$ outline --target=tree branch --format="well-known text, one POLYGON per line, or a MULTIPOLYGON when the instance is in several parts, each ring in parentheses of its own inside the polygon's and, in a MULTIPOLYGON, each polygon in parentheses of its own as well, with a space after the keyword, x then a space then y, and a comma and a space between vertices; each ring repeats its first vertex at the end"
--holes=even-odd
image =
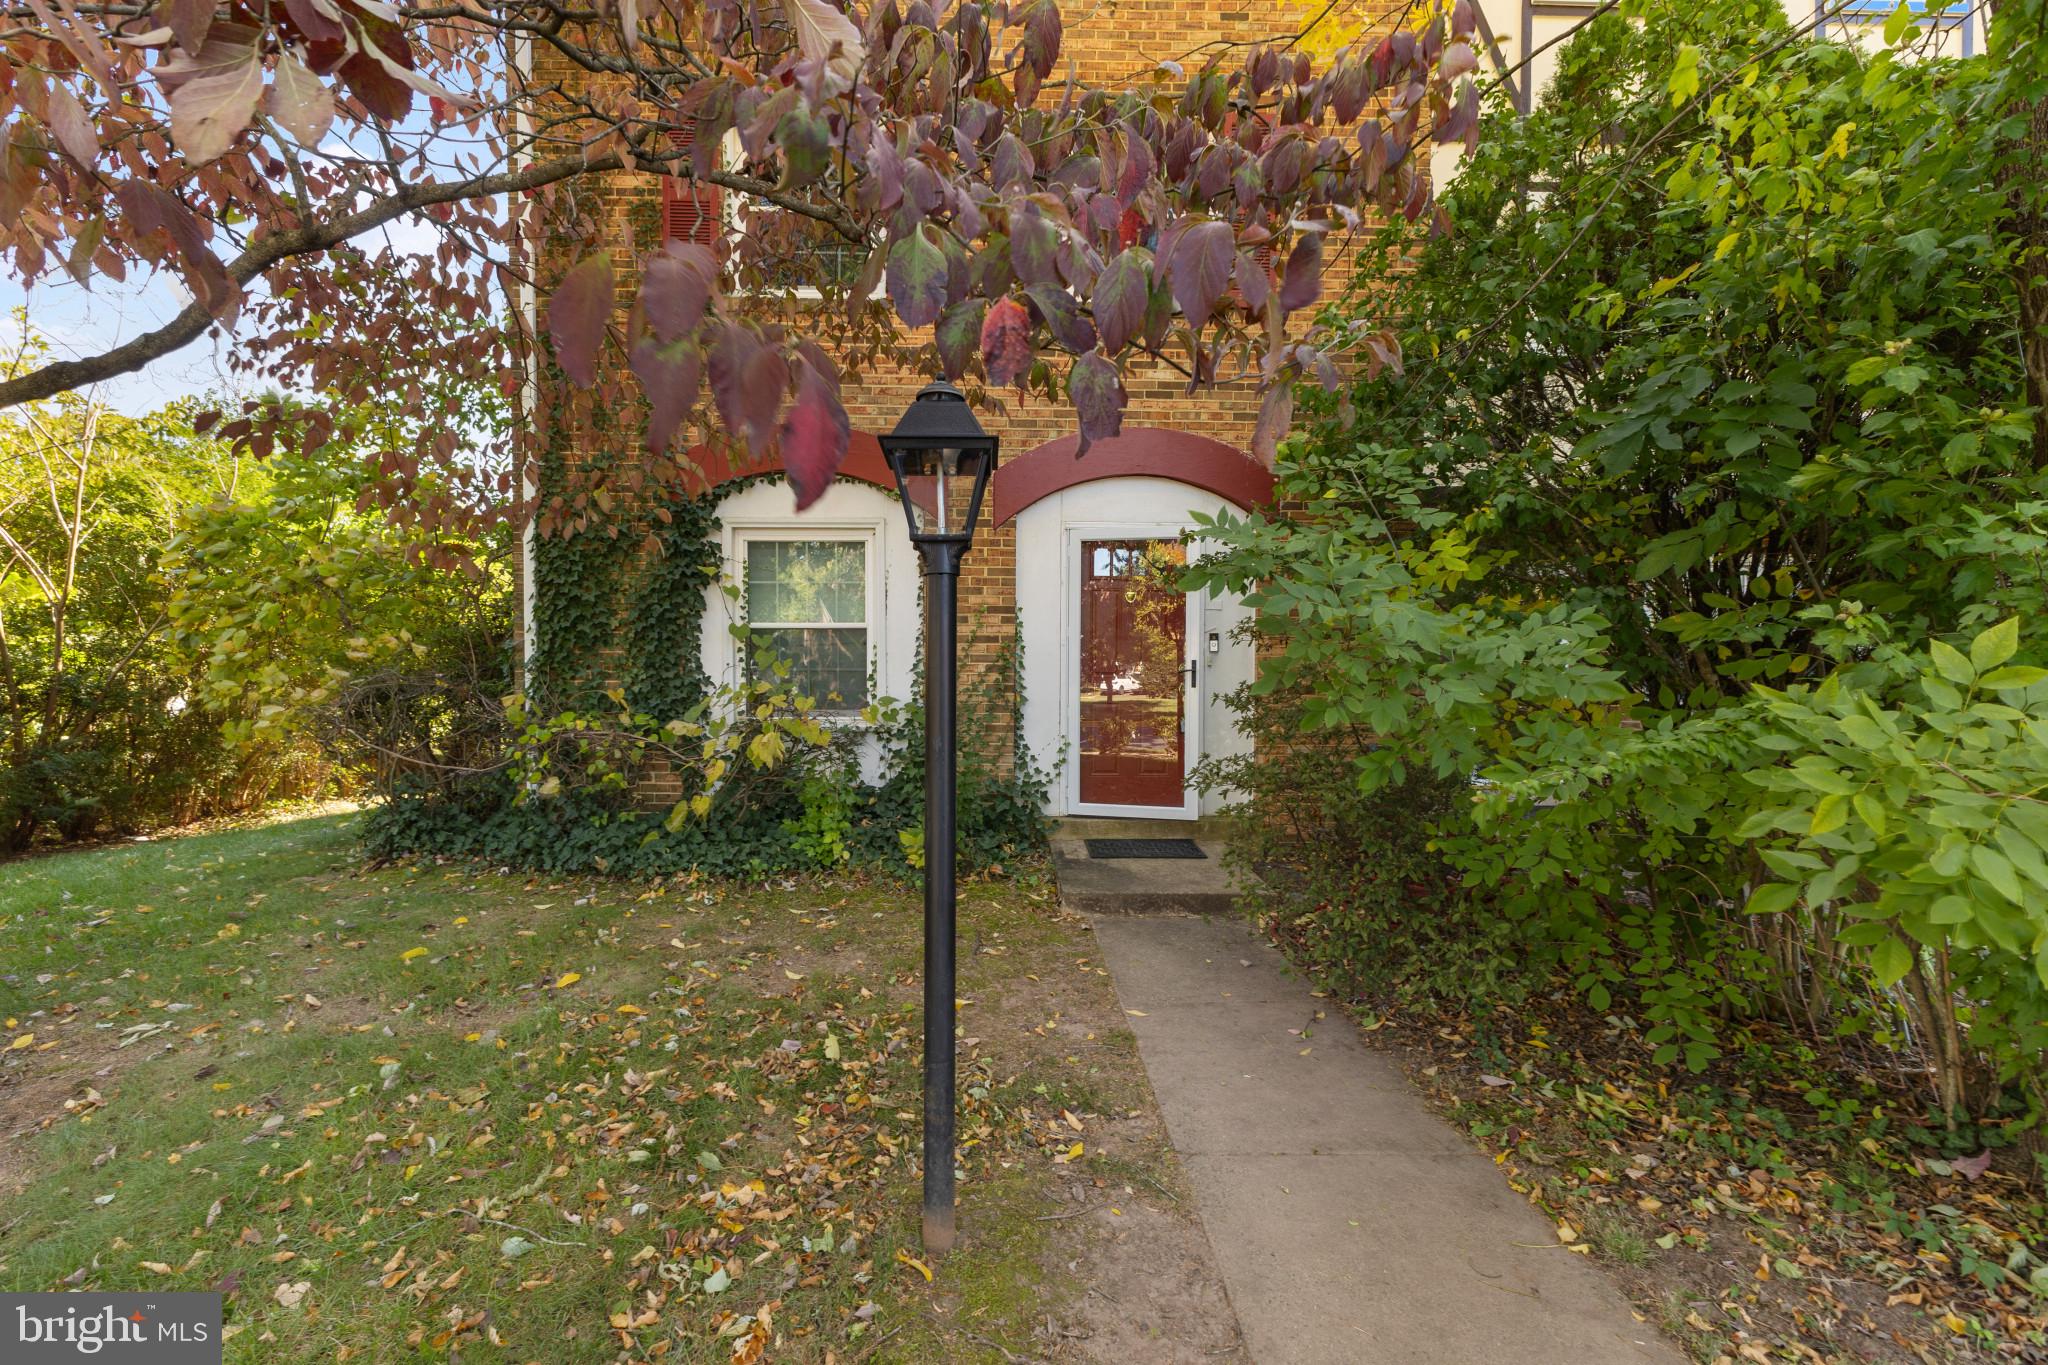
MULTIPOLYGON (((489 196, 517 194, 578 175, 620 169, 622 162, 615 152, 592 158, 577 155, 534 164, 523 169, 449 182, 412 185, 353 214, 261 236, 224 267, 227 277, 240 287, 280 262, 330 249, 397 218, 433 206, 489 196)), ((199 338, 216 319, 204 305, 194 301, 169 322, 93 357, 52 362, 0 383, 0 410, 42 399, 137 370, 199 338)))

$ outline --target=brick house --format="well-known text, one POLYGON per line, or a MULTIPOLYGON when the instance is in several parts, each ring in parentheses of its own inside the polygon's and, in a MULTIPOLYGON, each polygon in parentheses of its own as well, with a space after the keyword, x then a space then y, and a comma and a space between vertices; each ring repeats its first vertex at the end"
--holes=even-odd
MULTIPOLYGON (((1201 759, 1247 748, 1221 699, 1253 675, 1252 646, 1235 633, 1247 611, 1236 597, 1178 593, 1168 584, 1171 566, 1201 548, 1184 542, 1199 516, 1256 508, 1273 498, 1274 478, 1248 451, 1260 399, 1250 383, 1187 394, 1181 374, 1141 358, 1124 375, 1130 399, 1121 437, 1099 442, 1080 460, 1072 410, 1036 400, 977 411, 1002 454, 961 578, 962 706, 1009 660, 1020 660, 1018 696, 996 713, 962 716, 962 724, 1007 740, 1014 713, 1033 758, 1053 775, 1047 813, 1194 819, 1222 802, 1189 790, 1186 777, 1201 759)), ((911 696, 921 623, 919 565, 879 443, 929 375, 872 368, 844 376, 843 396, 853 427, 850 454, 833 488, 801 514, 774 458, 737 468, 703 445, 691 453, 717 503, 723 578, 741 589, 735 598, 716 585, 704 593, 701 658, 693 661, 713 681, 738 681, 746 659, 725 625, 734 618, 772 639, 795 666, 794 684, 852 723, 870 695, 911 696)), ((1162 60, 1199 60, 1204 49, 1296 30, 1316 8, 1261 0, 1211 10, 1162 0, 1120 0, 1070 15, 1062 54, 1085 82, 1119 81, 1162 60)), ((741 210, 689 181, 637 174, 619 177, 612 193, 643 243, 649 230, 713 244, 741 210)), ((530 533, 521 610, 531 651, 536 559, 530 533)), ((763 308, 790 308, 790 291, 762 301, 763 308)))

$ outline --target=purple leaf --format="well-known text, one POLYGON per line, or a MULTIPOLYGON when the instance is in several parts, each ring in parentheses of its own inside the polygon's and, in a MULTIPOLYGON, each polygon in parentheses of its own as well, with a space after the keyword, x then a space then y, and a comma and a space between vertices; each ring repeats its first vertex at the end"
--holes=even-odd
POLYGON ((696 350, 681 342, 663 346, 651 337, 643 337, 634 347, 630 357, 631 367, 645 389, 651 408, 647 430, 648 448, 658 456, 667 450, 674 435, 696 403, 701 379, 701 360, 696 350))
POLYGON ((1010 249, 1011 266, 1017 278, 1025 284, 1059 284, 1057 258, 1059 235, 1057 226, 1034 206, 1026 204, 1011 216, 1010 249))
POLYGON ((651 326, 664 343, 694 331, 702 320, 719 273, 716 259, 707 248, 697 243, 672 240, 647 264, 639 296, 651 326))
POLYGON ((1053 286, 1035 285, 1024 290, 1027 297, 1045 320, 1057 344, 1068 351, 1078 354, 1093 350, 1098 341, 1096 329, 1081 311, 1077 300, 1065 290, 1053 286))
POLYGON ((1280 305, 1285 312, 1301 309, 1315 302, 1321 291, 1322 257, 1321 234, 1306 233, 1298 239, 1287 260, 1280 289, 1280 305))
MULTIPOLYGON (((328 43, 342 41, 348 32, 339 21, 338 12, 331 5, 324 5, 318 0, 283 0, 285 11, 301 35, 310 43, 328 43)), ((196 52, 197 43, 188 43, 183 32, 178 29, 178 20, 169 16, 177 10, 193 11, 202 7, 210 24, 214 8, 213 0, 159 0, 158 15, 171 24, 182 46, 196 52)))
MULTIPOLYGON (((195 56, 200 52, 213 21, 216 7, 215 0, 157 0, 155 16, 171 29, 179 47, 195 56)), ((324 16, 319 16, 321 22, 330 28, 332 32, 306 32, 309 40, 343 36, 340 26, 324 16)), ((313 8, 309 0, 302 0, 303 8, 313 8)), ((296 8, 288 6, 296 19, 296 8)))
POLYGON ((1142 329, 1151 286, 1148 265, 1150 256, 1143 248, 1131 247, 1113 258, 1097 279, 1092 299, 1092 310, 1103 348, 1112 354, 1121 351, 1142 329))
POLYGON ((1235 274, 1236 286, 1248 309, 1255 314, 1263 311, 1272 287, 1270 267, 1258 260, 1254 252, 1240 251, 1236 257, 1235 274))
POLYGON ((1975 1156, 1955 1159, 1950 1164, 1952 1169, 1957 1173, 1972 1181, 1979 1179, 1988 1171, 1992 1161, 1992 1152, 1988 1147, 1975 1156))
POLYGON ((981 327, 981 347, 989 383, 998 387, 1021 382, 1034 362, 1029 313, 1021 302, 1005 296, 990 307, 981 327))
POLYGON ((1079 420, 1080 443, 1077 455, 1082 454, 1093 441, 1118 436, 1126 400, 1126 394, 1116 367, 1099 353, 1091 352, 1076 359, 1068 377, 1068 393, 1079 420))
POLYGON ((584 257, 565 274, 548 303, 547 318, 550 337, 562 369, 579 387, 590 388, 596 381, 596 358, 614 302, 614 279, 608 255, 600 251, 584 257))
POLYGON ((996 142, 992 155, 992 183, 998 190, 1029 183, 1034 173, 1034 164, 1031 152, 1014 133, 1005 132, 996 142))
POLYGON ((916 329, 937 320, 946 303, 948 288, 948 267, 945 253, 927 236, 925 227, 919 227, 898 240, 890 250, 886 273, 887 289, 899 316, 906 325, 916 329))
POLYGON ((1191 328, 1198 330, 1207 322, 1213 307, 1228 285, 1233 258, 1234 234, 1228 222, 1207 220, 1192 224, 1175 240, 1168 268, 1173 300, 1179 305, 1191 328))
POLYGON ((812 364, 804 363, 796 397, 780 429, 780 444, 784 468, 797 496, 797 510, 802 511, 817 501, 830 485, 847 452, 851 425, 831 382, 821 376, 812 364))
POLYGON ((1026 62, 1041 81, 1049 76, 1058 58, 1063 32, 1062 16, 1055 0, 1034 0, 1023 17, 1026 30, 1023 50, 1026 62))
POLYGON ((1451 44, 1445 49, 1439 65, 1439 79, 1447 84, 1476 69, 1479 61, 1470 43, 1459 41, 1451 44))
POLYGON ((759 455, 770 447, 788 380, 787 363, 776 349, 765 344, 752 329, 737 323, 727 323, 709 356, 712 393, 724 428, 743 437, 752 453, 759 455))

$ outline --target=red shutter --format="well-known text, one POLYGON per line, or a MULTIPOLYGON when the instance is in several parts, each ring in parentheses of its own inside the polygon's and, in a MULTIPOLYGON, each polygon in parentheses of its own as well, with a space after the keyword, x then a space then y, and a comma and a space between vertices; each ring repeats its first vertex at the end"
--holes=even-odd
MULTIPOLYGON (((695 242, 715 250, 723 237, 720 190, 716 187, 703 185, 686 177, 672 174, 662 178, 662 231, 664 239, 679 239, 695 242)), ((689 153, 694 144, 694 120, 689 120, 685 127, 671 134, 672 143, 679 152, 689 153)), ((687 171, 686 156, 678 168, 687 171)))

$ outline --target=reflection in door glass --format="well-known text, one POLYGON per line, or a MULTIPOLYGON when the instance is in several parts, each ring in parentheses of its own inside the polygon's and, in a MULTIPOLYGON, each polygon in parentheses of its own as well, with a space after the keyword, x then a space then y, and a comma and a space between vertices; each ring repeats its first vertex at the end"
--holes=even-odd
POLYGON ((1078 770, 1082 803, 1180 808, 1184 804, 1186 599, 1176 584, 1186 564, 1186 548, 1173 540, 1082 541, 1081 571, 1078 770))

